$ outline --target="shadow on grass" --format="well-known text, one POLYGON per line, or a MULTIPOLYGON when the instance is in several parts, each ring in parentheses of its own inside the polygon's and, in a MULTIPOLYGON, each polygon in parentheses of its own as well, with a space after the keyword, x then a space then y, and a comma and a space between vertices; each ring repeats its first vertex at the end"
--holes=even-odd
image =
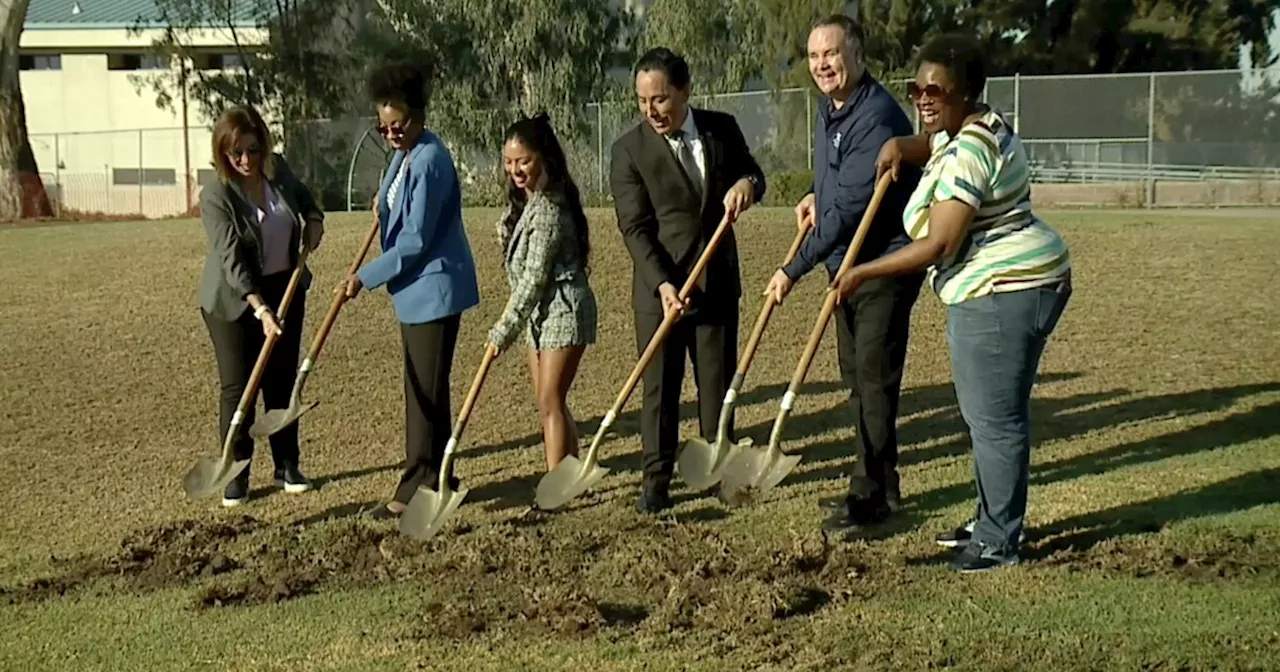
MULTIPOLYGON (((1051 537, 1049 542, 1034 549, 1033 556, 1040 557, 1063 549, 1086 550, 1112 537, 1154 532, 1173 522, 1231 512, 1280 501, 1280 470, 1274 469, 1249 473, 1220 483, 1162 498, 1081 515, 1043 528, 1027 529, 1028 542, 1051 537)), ((1030 485, 1044 485, 1102 473, 1127 466, 1205 452, 1280 436, 1280 401, 1179 432, 1155 437, 1059 461, 1032 466, 1030 485)), ((930 491, 908 501, 907 510, 919 513, 921 517, 973 500, 976 496, 973 484, 966 482, 930 491)), ((1208 390, 1209 396, 1220 399, 1223 390, 1208 390)), ((921 562, 938 561, 939 555, 921 562)))
MULTIPOLYGON (((1033 445, 1050 440, 1066 440, 1122 425, 1225 410, 1240 400, 1259 394, 1280 391, 1280 383, 1216 388, 1118 401, 1132 393, 1124 389, 1062 398, 1033 398, 1031 416, 1033 445)), ((1110 448, 1057 463, 1033 464, 1031 477, 1032 485, 1058 481, 1157 460, 1176 455, 1230 445, 1280 433, 1280 415, 1268 427, 1265 419, 1251 411, 1182 432, 1110 448), (1184 434, 1195 435, 1193 440, 1180 438, 1184 434), (1212 436, 1208 442, 1202 441, 1202 435, 1212 436)), ((900 465, 917 464, 941 458, 968 455, 971 449, 967 428, 953 403, 950 407, 903 424, 898 431, 901 442, 907 445, 918 437, 951 436, 955 438, 922 449, 905 451, 900 458, 900 465)), ((823 481, 846 478, 848 465, 852 462, 852 447, 841 441, 822 443, 798 449, 804 456, 802 463, 833 461, 829 466, 795 475, 788 483, 823 481)))

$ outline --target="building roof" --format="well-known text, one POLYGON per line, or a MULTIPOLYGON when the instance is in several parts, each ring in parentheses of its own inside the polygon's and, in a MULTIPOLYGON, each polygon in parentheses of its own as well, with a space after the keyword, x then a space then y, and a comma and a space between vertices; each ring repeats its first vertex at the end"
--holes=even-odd
MULTIPOLYGON (((137 25, 158 25, 163 14, 161 7, 169 2, 164 0, 74 0, 30 0, 24 27, 25 30, 56 29, 100 29, 131 28, 137 25)), ((252 0, 233 0, 237 16, 234 22, 236 26, 258 26, 259 3, 252 0)), ((208 23, 226 26, 226 21, 211 21, 208 23)), ((202 6, 198 3, 187 6, 202 6)))

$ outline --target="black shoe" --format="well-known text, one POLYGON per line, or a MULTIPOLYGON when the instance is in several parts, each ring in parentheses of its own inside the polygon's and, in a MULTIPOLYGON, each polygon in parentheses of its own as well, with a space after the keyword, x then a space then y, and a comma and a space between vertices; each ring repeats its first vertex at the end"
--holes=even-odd
MULTIPOLYGON (((822 498, 819 501, 819 507, 823 510, 829 512, 835 512, 843 508, 847 505, 848 498, 847 495, 841 495, 822 498)), ((898 512, 901 508, 901 503, 900 496, 895 492, 890 492, 886 494, 886 502, 891 512, 898 512)))
POLYGON ((248 501, 250 492, 249 485, 249 474, 250 470, 247 465, 226 487, 222 501, 222 506, 227 507, 232 507, 240 505, 248 501))
POLYGON ((950 563, 950 568, 961 573, 974 573, 988 571, 1018 564, 1021 560, 1016 552, 1007 553, 998 551, 979 542, 970 541, 965 547, 950 563))
MULTIPOLYGON (((452 476, 447 479, 447 483, 451 491, 456 492, 460 487, 460 481, 456 476, 452 476)), ((427 487, 433 492, 437 492, 439 489, 439 476, 437 475, 431 478, 427 483, 427 487)))
POLYGON ((303 493, 313 489, 314 485, 299 469, 296 465, 287 465, 280 468, 276 468, 274 472, 274 479, 276 487, 282 488, 285 492, 293 494, 303 493))
POLYGON ((885 521, 892 513, 887 502, 882 501, 850 499, 844 507, 832 511, 822 526, 824 530, 835 532, 846 532, 857 528, 873 526, 885 521))
MULTIPOLYGON (((940 534, 935 537, 935 542, 942 546, 950 548, 958 548, 967 546, 971 540, 976 520, 971 519, 963 526, 940 534)), ((1026 536, 1025 529, 1019 533, 1019 544, 1026 542, 1026 536)))
POLYGON ((673 504, 667 488, 662 486, 646 486, 642 491, 637 503, 637 510, 643 514, 657 514, 666 509, 672 508, 673 504))

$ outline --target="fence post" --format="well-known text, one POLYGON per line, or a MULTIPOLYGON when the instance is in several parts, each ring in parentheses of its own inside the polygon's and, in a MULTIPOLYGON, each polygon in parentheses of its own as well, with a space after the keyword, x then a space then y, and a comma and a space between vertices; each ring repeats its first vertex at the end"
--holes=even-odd
POLYGON ((1015 133, 1019 133, 1020 125, 1020 73, 1015 72, 1014 79, 1014 88, 1013 111, 1014 119, 1013 124, 1015 133))
POLYGON ((1149 78, 1149 86, 1148 117, 1146 169, 1147 174, 1145 207, 1150 208, 1154 207, 1155 191, 1155 185, 1153 173, 1154 153, 1155 95, 1155 73, 1150 73, 1149 78))
POLYGON ((802 89, 802 93, 805 97, 806 121, 806 157, 808 170, 813 171, 813 135, 814 131, 813 126, 812 94, 806 89, 802 89))
POLYGON ((596 122, 597 150, 597 175, 598 191, 602 198, 606 194, 604 180, 604 133, 602 112, 603 102, 594 103, 597 109, 596 122))
POLYGON ((62 214, 61 209, 63 194, 60 172, 61 170, 60 147, 60 135, 54 132, 54 144, 55 164, 54 168, 55 180, 56 198, 54 202, 55 212, 55 217, 60 219, 62 214))
POLYGON ((144 162, 143 157, 143 129, 138 129, 138 149, 139 153, 138 162, 138 210, 139 216, 145 218, 143 207, 144 162))

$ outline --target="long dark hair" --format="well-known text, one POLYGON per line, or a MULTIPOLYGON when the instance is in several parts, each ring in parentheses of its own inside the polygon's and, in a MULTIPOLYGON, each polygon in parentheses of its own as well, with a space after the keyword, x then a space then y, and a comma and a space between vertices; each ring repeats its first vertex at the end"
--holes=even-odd
MULTIPOLYGON (((540 157, 542 169, 546 175, 546 195, 568 210, 574 223, 576 237, 583 259, 584 266, 589 271, 590 244, 588 224, 579 191, 569 172, 564 152, 545 112, 531 118, 527 117, 518 120, 509 126, 504 135, 504 143, 517 140, 540 157)), ((517 187, 508 177, 507 182, 507 193, 511 209, 505 224, 510 230, 519 219, 527 202, 527 195, 524 189, 517 187)))

